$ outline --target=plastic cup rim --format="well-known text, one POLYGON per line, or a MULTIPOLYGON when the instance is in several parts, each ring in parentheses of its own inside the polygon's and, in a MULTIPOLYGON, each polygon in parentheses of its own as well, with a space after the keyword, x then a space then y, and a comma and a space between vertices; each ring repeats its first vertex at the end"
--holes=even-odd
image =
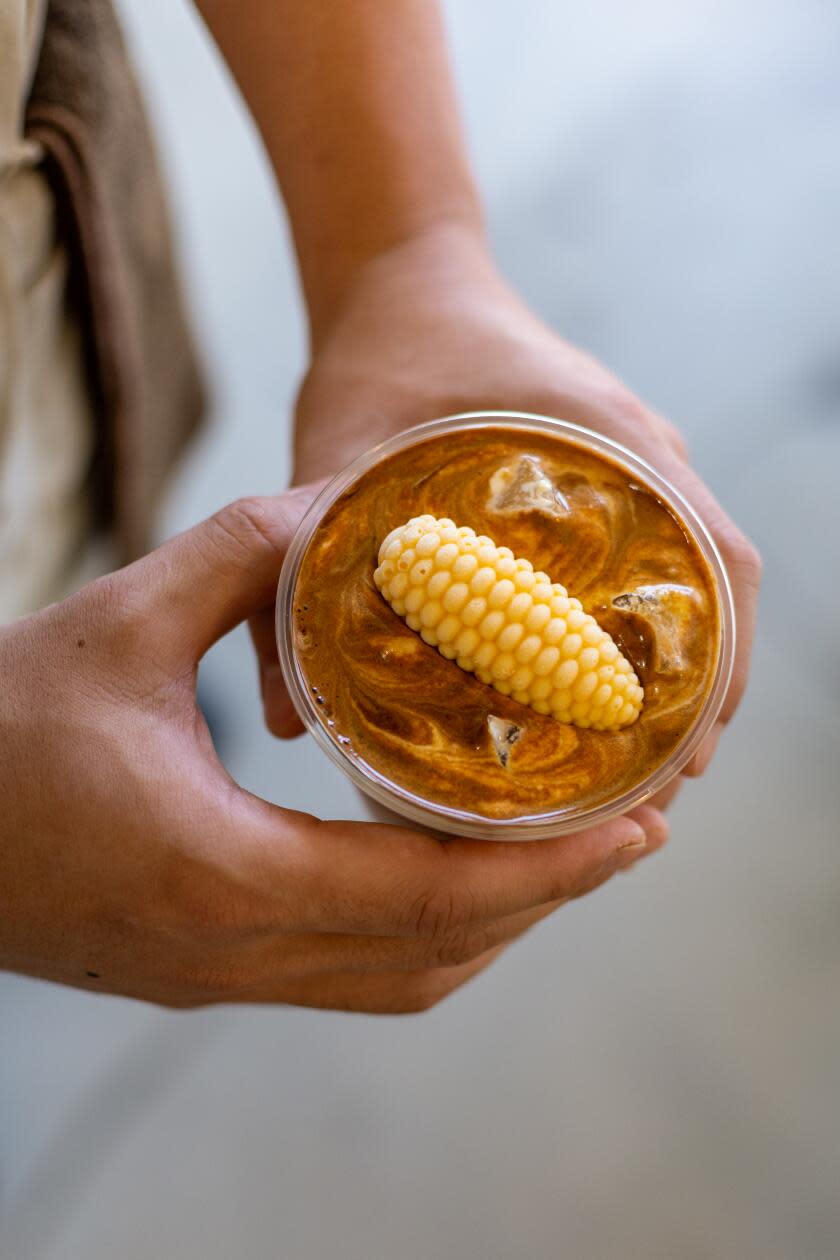
POLYGON ((303 724, 329 758, 366 794, 402 818, 434 831, 487 840, 530 840, 550 838, 603 823, 637 807, 662 790, 690 761, 717 720, 729 686, 734 665, 736 636, 734 599, 726 568, 717 546, 702 518, 681 492, 646 460, 620 443, 575 422, 530 412, 491 410, 459 413, 428 421, 374 445, 336 474, 320 491, 302 519, 287 552, 278 583, 275 624, 279 658, 286 687, 303 724), (699 714, 678 745, 651 773, 616 797, 591 806, 576 806, 509 819, 493 819, 433 802, 412 793, 344 749, 328 731, 311 696, 294 648, 292 625, 294 591, 303 557, 325 513, 348 488, 381 460, 440 434, 486 427, 530 428, 555 434, 608 457, 642 481, 670 507, 687 528, 714 576, 718 598, 720 622, 719 648, 714 674, 699 714))

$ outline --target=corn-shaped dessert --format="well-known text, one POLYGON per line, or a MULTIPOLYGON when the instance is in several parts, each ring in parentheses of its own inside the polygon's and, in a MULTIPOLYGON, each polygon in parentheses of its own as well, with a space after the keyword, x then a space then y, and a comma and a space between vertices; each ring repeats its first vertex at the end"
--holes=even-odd
POLYGON ((643 690, 636 675, 611 638, 567 591, 525 560, 468 527, 458 527, 451 519, 423 515, 392 531, 381 544, 374 579, 379 591, 398 615, 430 645, 500 693, 560 721, 595 730, 616 730, 634 723, 642 707, 643 690))

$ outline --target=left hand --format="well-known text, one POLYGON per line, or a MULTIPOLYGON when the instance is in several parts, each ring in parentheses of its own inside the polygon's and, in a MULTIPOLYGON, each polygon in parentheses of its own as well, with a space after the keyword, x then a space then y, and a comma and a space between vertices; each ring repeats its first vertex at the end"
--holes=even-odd
MULTIPOLYGON (((738 648, 734 674, 719 722, 686 772, 701 773, 710 760, 722 728, 735 711, 746 684, 760 573, 759 555, 689 465, 685 444, 675 427, 644 404, 600 363, 556 335, 523 304, 501 278, 480 238, 472 230, 446 226, 413 239, 368 262, 319 341, 297 403, 294 480, 299 483, 332 474, 378 441, 427 420, 464 411, 510 409, 553 415, 583 424, 620 442, 649 461, 685 495, 706 522, 723 556, 733 585, 738 626, 738 648)), ((266 621, 254 634, 264 656, 263 673, 267 723, 274 733, 286 737, 302 729, 277 672, 272 626, 266 621)))

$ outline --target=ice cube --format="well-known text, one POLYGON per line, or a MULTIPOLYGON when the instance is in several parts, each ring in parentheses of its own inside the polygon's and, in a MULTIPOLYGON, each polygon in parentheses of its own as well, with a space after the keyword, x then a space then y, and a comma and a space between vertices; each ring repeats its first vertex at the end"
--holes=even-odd
POLYGON ((501 767, 507 769, 509 765, 512 748, 520 738, 524 729, 513 722, 490 714, 487 719, 487 724, 494 752, 501 767))
POLYGON ((548 475, 538 457, 530 455, 522 455, 512 464, 501 467, 492 475, 489 485, 491 497, 487 506, 492 510, 504 513, 513 513, 527 511, 538 511, 557 516, 565 514, 570 510, 568 501, 548 475))
POLYGON ((640 618, 649 632, 652 642, 652 668, 657 674, 668 675, 680 672, 685 664, 687 647, 695 626, 700 604, 699 593, 689 586, 666 583, 642 586, 613 598, 612 606, 621 613, 640 618))

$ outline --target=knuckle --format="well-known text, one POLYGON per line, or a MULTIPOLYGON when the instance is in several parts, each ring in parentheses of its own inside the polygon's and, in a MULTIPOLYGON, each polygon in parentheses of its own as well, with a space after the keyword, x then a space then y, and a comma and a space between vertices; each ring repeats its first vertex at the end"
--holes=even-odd
POLYGON ((430 966, 446 968, 465 964, 474 960, 489 949, 492 943, 489 931, 482 927, 471 927, 462 926, 451 932, 445 937, 432 943, 430 951, 430 966))
POLYGON ((433 943, 443 944, 447 939, 465 930, 473 916, 474 909, 472 896, 467 892, 449 887, 441 887, 426 892, 415 902, 410 912, 413 930, 417 936, 433 943))
POLYGON ((600 408, 605 415, 617 421, 629 431, 641 431, 668 445, 677 456, 684 461, 688 461, 689 453, 685 437, 676 426, 653 410, 620 381, 611 381, 602 388, 599 397, 600 408))
POLYGON ((690 455, 688 444, 686 439, 682 432, 674 425, 666 423, 666 432, 673 449, 682 460, 687 462, 690 455))
POLYGON ((612 382, 604 388, 601 400, 603 407, 608 414, 613 414, 633 425, 647 424, 650 420, 652 414, 642 401, 628 388, 620 382, 612 382))
POLYGON ((285 541, 287 530, 285 521, 270 498, 257 496, 250 496, 241 498, 223 507, 212 516, 209 523, 221 549, 226 553, 233 553, 234 557, 252 556, 255 548, 264 548, 273 554, 280 551, 285 541))

